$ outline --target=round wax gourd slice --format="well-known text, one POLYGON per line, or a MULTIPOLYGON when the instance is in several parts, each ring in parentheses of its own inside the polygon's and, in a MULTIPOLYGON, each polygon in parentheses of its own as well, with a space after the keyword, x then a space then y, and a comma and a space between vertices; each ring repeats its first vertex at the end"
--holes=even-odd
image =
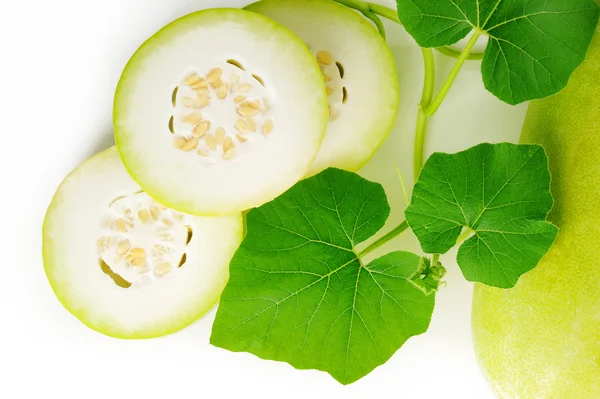
POLYGON ((145 191, 160 202, 176 210, 197 215, 224 215, 259 206, 277 197, 305 175, 321 144, 328 119, 327 100, 322 76, 317 63, 308 49, 293 33, 264 16, 244 10, 228 9, 210 9, 188 15, 169 24, 145 42, 133 56, 124 70, 116 92, 114 107, 114 127, 117 146, 127 170, 145 191))
POLYGON ((215 305, 228 279, 228 265, 242 238, 243 226, 241 214, 219 217, 197 217, 169 209, 158 203, 141 190, 124 168, 116 149, 112 147, 86 161, 72 172, 62 183, 49 206, 43 226, 43 257, 46 274, 57 297, 68 310, 89 327, 107 335, 122 338, 149 338, 163 335, 179 330, 199 318, 215 305))

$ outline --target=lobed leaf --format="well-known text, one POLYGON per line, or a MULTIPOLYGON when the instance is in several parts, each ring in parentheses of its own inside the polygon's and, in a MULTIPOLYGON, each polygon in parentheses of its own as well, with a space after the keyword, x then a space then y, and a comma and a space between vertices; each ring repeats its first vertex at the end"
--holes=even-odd
POLYGON ((352 173, 334 169, 329 169, 311 178, 303 181, 275 200, 248 213, 247 221, 248 233, 230 266, 230 280, 222 296, 211 336, 211 344, 233 351, 247 351, 262 358, 287 362, 299 369, 317 369, 326 371, 343 384, 352 383, 388 360, 409 337, 425 332, 431 319, 437 286, 444 269, 412 253, 400 251, 391 253, 364 265, 353 248, 377 232, 384 224, 389 214, 389 207, 383 188, 352 173))
POLYGON ((571 74, 583 61, 597 25, 600 10, 595 0, 397 0, 399 19, 421 47, 438 47, 452 45, 475 29, 490 37, 482 62, 482 74, 485 87, 505 103, 516 104, 533 99, 543 98, 558 92, 565 87, 571 74))
POLYGON ((470 281, 482 282, 488 285, 506 288, 514 286, 521 275, 535 267, 554 242, 558 228, 545 220, 554 202, 550 192, 550 176, 547 158, 543 148, 538 145, 481 144, 465 151, 454 154, 435 153, 427 161, 414 188, 411 204, 406 211, 406 218, 411 228, 419 240, 424 251, 428 253, 445 253, 455 245, 463 230, 472 231, 473 235, 462 244, 458 252, 457 260, 465 277, 470 281))

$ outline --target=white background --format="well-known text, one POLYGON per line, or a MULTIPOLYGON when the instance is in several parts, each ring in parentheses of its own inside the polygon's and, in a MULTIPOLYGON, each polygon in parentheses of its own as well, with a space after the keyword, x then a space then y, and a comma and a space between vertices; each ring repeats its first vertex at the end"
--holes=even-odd
MULTIPOLYGON (((213 6, 242 6, 245 0, 42 0, 16 1, 0 0, 0 211, 0 398, 12 399, 36 397, 84 398, 202 398, 206 397, 315 398, 362 398, 366 397, 492 399, 492 395, 476 363, 470 336, 470 305, 472 286, 463 279, 451 253, 442 258, 448 269, 447 284, 440 292, 430 331, 409 341, 390 361, 353 385, 343 387, 323 372, 296 370, 286 364, 259 360, 250 354, 233 354, 207 344, 214 312, 180 333, 149 341, 123 341, 105 337, 86 328, 67 312, 55 298, 44 276, 41 255, 41 229, 43 217, 52 195, 64 176, 81 162, 112 143, 111 117, 112 95, 120 73, 130 55, 150 35, 170 21, 189 12, 213 6)), ((526 108, 506 106, 483 89, 477 62, 468 62, 431 125, 427 153, 439 150, 453 152, 483 141, 516 141, 526 108)), ((412 137, 422 78, 420 51, 402 28, 387 23, 389 43, 397 62, 402 92, 399 119, 393 133, 362 174, 385 185, 393 211, 389 226, 401 220, 404 205, 395 169, 397 163, 410 187, 412 137)), ((408 234, 380 249, 402 248, 419 251, 415 238, 408 234)), ((453 60, 438 56, 438 86, 453 60)))

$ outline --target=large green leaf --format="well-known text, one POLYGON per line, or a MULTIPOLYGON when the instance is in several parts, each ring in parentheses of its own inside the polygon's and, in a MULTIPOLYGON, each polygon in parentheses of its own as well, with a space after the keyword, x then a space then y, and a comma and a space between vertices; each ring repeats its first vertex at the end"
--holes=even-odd
POLYGON ((472 229, 473 236, 463 243, 458 252, 457 260, 466 279, 505 288, 514 286, 521 275, 534 268, 553 243, 559 229, 545 220, 554 202, 550 192, 550 176, 546 154, 540 145, 497 144, 481 144, 465 151, 454 154, 435 153, 427 161, 415 186, 411 202, 406 211, 407 220, 426 253, 445 253, 455 245, 462 231, 472 229))
POLYGON ((475 29, 490 37, 482 63, 483 80, 486 88, 500 99, 510 104, 517 104, 531 99, 544 98, 564 88, 571 74, 584 58, 598 21, 599 7, 593 0, 397 0, 399 17, 406 29, 422 47, 439 47, 454 44, 475 29))
POLYGON ((284 361, 300 369, 314 368, 325 371, 344 384, 355 381, 386 361, 411 336, 423 333, 428 328, 434 305, 434 294, 444 269, 439 265, 430 266, 428 260, 407 252, 393 252, 364 265, 355 252, 355 246, 373 235, 382 227, 389 214, 389 208, 383 188, 352 173, 334 169, 329 169, 314 177, 303 181, 272 202, 249 212, 247 219, 248 233, 230 266, 230 280, 222 296, 211 336, 211 343, 229 350, 251 352, 262 358, 284 361))

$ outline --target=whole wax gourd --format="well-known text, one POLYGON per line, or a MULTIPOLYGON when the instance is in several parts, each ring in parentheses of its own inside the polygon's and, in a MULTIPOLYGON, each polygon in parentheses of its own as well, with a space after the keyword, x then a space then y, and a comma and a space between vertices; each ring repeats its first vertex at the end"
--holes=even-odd
POLYGON ((531 102, 521 138, 522 143, 537 143, 544 146, 548 154, 552 176, 552 191, 555 201, 550 220, 559 226, 560 232, 554 245, 537 268, 522 277, 513 289, 505 290, 476 285, 473 306, 473 327, 475 350, 485 374, 498 396, 503 399, 600 399, 600 30, 599 26, 584 62, 571 78, 566 89, 549 99, 531 102))

